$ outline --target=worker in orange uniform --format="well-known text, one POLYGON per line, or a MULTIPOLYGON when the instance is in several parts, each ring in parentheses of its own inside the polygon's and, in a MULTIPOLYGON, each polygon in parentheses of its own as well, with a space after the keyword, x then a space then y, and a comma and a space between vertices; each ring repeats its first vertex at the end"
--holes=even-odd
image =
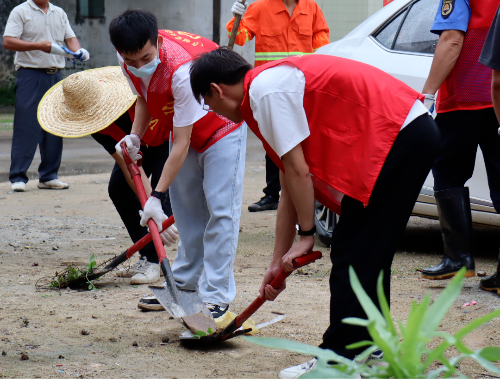
MULTIPOLYGON (((241 46, 256 37, 256 50, 255 67, 290 56, 310 54, 319 48, 329 43, 329 29, 323 14, 316 2, 312 0, 257 0, 247 7, 247 3, 235 2, 232 8, 232 12, 234 16, 238 14, 242 16, 235 43, 241 46)), ((249 211, 253 212, 277 209, 281 188, 279 178, 279 169, 266 153, 266 187, 263 191, 265 195, 257 202, 248 207, 249 211)), ((234 23, 234 17, 227 25, 228 34, 232 31, 234 23)))

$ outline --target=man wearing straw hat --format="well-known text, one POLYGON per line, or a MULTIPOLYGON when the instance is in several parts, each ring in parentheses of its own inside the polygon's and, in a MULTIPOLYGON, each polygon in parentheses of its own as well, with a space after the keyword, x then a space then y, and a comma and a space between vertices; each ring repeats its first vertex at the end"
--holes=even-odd
POLYGON ((39 102, 44 93, 61 79, 60 70, 65 67, 65 57, 87 61, 90 56, 87 50, 82 49, 70 25, 66 13, 60 8, 51 4, 48 0, 28 0, 13 9, 6 24, 3 41, 5 49, 16 51, 15 62, 17 72, 16 87, 16 101, 14 121, 14 130, 12 144, 10 173, 9 178, 12 184, 12 190, 24 193, 28 179, 26 173, 31 164, 38 145, 40 149, 41 163, 38 169, 39 175, 38 189, 67 189, 69 185, 60 181, 57 176, 61 161, 63 143, 61 138, 45 132, 40 128, 36 119, 36 110, 39 102))
MULTIPOLYGON (((196 290, 215 318, 223 316, 236 294, 233 266, 237 247, 241 209, 247 128, 232 122, 204 108, 194 99, 189 80, 189 69, 195 55, 218 48, 215 43, 200 36, 180 31, 159 30, 154 14, 140 10, 129 10, 111 21, 109 29, 111 41, 118 52, 118 58, 132 89, 138 96, 135 118, 131 134, 123 139, 132 158, 136 157, 140 143, 152 117, 160 120, 155 128, 157 139, 166 140, 172 135, 170 155, 165 164, 162 176, 145 206, 141 224, 145 226, 150 217, 160 226, 164 216, 160 203, 166 190, 170 189, 173 210, 180 237, 177 253, 173 266, 173 274, 178 286, 186 290, 196 290)), ((122 152, 117 143, 117 152, 122 152)))
MULTIPOLYGON (((99 69, 89 70, 72 75, 49 90, 45 95, 39 105, 39 121, 44 130, 59 137, 76 138, 91 134, 94 139, 101 144, 116 161, 110 177, 108 192, 134 244, 147 233, 147 228, 140 226, 139 210, 143 210, 136 194, 135 186, 123 159, 115 152, 115 144, 131 131, 134 116, 135 98, 119 67, 106 67, 99 69)), ((151 185, 156 186, 168 155, 168 143, 155 144, 147 131, 143 138, 145 142, 140 148, 143 155, 143 164, 140 169, 146 191, 151 192, 151 185), (151 176, 151 183, 147 177, 151 176)), ((160 269, 156 252, 152 242, 140 250, 141 260, 129 268, 118 271, 117 275, 123 277, 131 277, 131 284, 145 284, 160 280, 160 269)), ((178 235, 174 225, 161 233, 162 241, 168 246, 176 242, 178 235)), ((168 195, 162 205, 165 214, 172 215, 168 195)), ((146 304, 146 310, 155 310, 154 306, 148 308, 146 304)))

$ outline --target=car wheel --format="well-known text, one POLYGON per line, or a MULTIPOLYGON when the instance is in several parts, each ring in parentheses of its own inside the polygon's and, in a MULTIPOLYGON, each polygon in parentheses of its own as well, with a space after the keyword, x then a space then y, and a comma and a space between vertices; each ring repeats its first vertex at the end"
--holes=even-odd
POLYGON ((315 204, 315 217, 316 233, 320 241, 324 244, 329 247, 331 244, 332 233, 334 228, 337 224, 338 219, 338 215, 333 212, 325 206, 320 203, 316 201, 315 204))

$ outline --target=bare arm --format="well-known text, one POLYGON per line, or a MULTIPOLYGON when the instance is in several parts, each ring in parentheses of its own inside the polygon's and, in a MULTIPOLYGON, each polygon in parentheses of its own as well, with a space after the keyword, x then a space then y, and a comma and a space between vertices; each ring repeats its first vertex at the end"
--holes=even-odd
POLYGON ((452 70, 462 50, 465 33, 463 31, 455 30, 447 30, 442 32, 441 36, 437 45, 429 75, 423 89, 422 93, 434 95, 452 70))
POLYGON ((4 48, 8 50, 22 52, 40 50, 50 54, 51 46, 51 42, 47 41, 33 42, 29 42, 21 40, 21 39, 9 36, 5 36, 3 39, 4 48))
POLYGON ((291 272, 293 269, 292 260, 312 250, 314 243, 314 236, 300 236, 297 242, 293 243, 295 236, 295 224, 298 220, 302 230, 311 230, 314 226, 314 190, 308 165, 304 157, 302 148, 299 144, 281 158, 285 168, 285 173, 280 173, 280 180, 282 188, 276 223, 276 241, 272 261, 266 273, 260 289, 260 296, 273 301, 279 293, 285 289, 286 283, 276 289, 272 288, 269 284, 282 268, 291 272))
POLYGON ((68 48, 70 50, 74 52, 75 52, 81 48, 80 44, 77 38, 76 37, 72 37, 64 40, 66 45, 68 48))
POLYGON ((166 192, 177 175, 184 162, 188 152, 190 144, 193 125, 191 125, 184 127, 174 127, 173 130, 174 140, 173 145, 162 172, 161 177, 157 185, 155 190, 159 192, 166 192))
POLYGON ((141 139, 146 131, 148 126, 152 119, 147 106, 146 100, 142 97, 138 95, 137 99, 135 111, 135 117, 134 122, 132 126, 131 134, 137 134, 141 139))
MULTIPOLYGON (((118 153, 114 153, 112 156, 118 164, 124 174, 126 180, 129 185, 137 196, 137 190, 135 184, 125 163, 124 159, 120 157, 118 153)), ((151 185, 149 180, 146 175, 142 167, 140 167, 141 174, 141 178, 144 186, 145 191, 148 197, 149 197, 152 191, 151 185)))

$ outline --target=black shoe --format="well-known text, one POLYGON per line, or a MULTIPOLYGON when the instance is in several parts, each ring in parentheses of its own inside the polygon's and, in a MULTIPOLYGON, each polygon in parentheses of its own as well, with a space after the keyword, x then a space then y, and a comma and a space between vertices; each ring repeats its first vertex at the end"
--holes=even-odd
POLYGON ((279 197, 272 196, 268 195, 263 196, 261 200, 249 206, 248 209, 251 212, 256 212, 268 210, 276 210, 278 207, 279 201, 279 197))
POLYGON ((473 258, 471 256, 467 256, 461 257, 460 261, 453 261, 449 256, 445 255, 442 261, 439 265, 433 267, 427 268, 422 269, 422 277, 427 279, 438 280, 442 280, 451 278, 457 274, 459 270, 463 267, 467 267, 465 277, 475 277, 475 266, 473 258))
POLYGON ((500 296, 500 287, 497 281, 497 274, 494 274, 490 276, 482 279, 481 278, 480 285, 481 289, 488 291, 492 291, 497 292, 500 296))
POLYGON ((471 277, 475 276, 475 265, 474 260, 471 254, 472 228, 472 221, 470 204, 469 189, 466 187, 434 191, 438 211, 445 256, 440 264, 434 267, 426 268, 422 270, 422 277, 428 279, 441 280, 450 278, 457 274, 462 267, 468 268, 464 277, 471 277))
POLYGON ((229 307, 230 306, 226 306, 225 308, 220 306, 216 304, 210 303, 205 303, 205 304, 210 311, 214 320, 222 316, 228 311, 229 307))
POLYGON ((138 308, 144 311, 164 311, 165 309, 160 303, 155 296, 146 296, 148 297, 143 297, 139 302, 138 304, 138 308))

